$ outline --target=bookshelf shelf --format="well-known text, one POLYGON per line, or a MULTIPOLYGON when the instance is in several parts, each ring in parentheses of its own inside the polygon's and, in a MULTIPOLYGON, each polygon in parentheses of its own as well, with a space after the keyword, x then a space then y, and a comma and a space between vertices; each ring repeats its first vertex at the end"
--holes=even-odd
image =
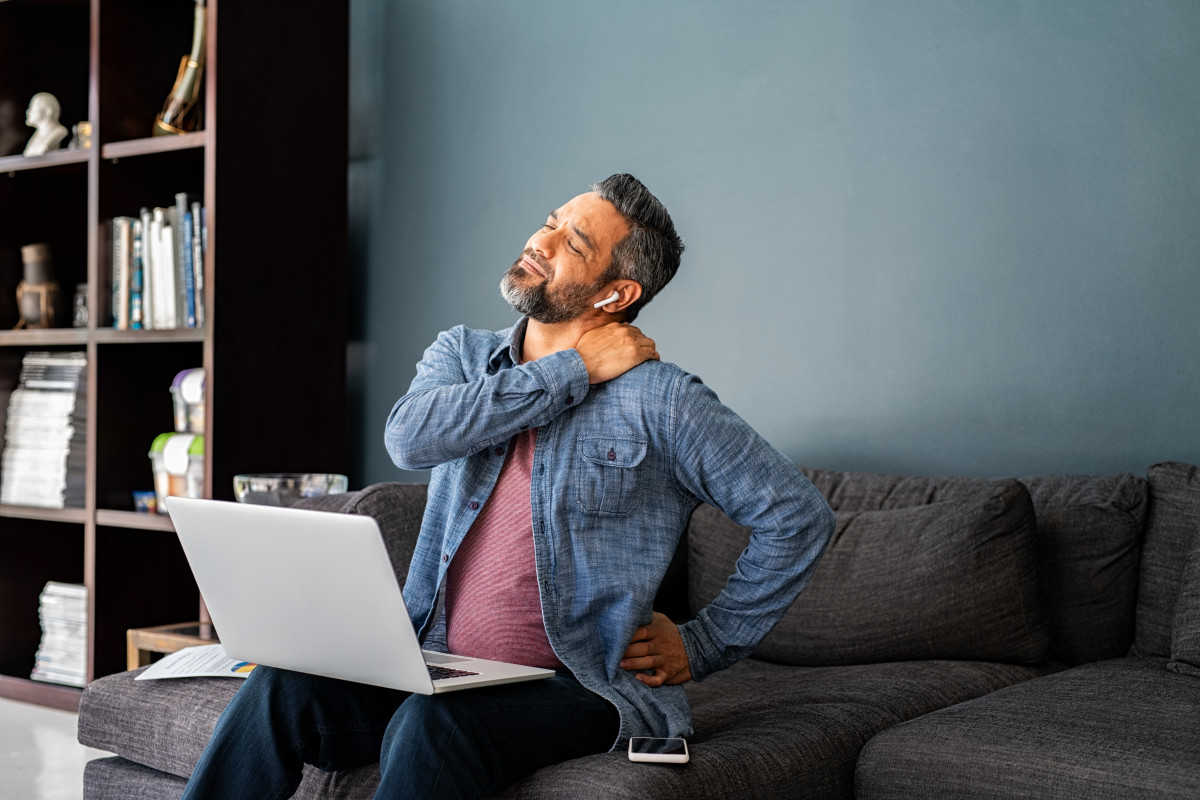
POLYGON ((175 136, 160 136, 114 142, 102 145, 101 158, 107 160, 200 148, 206 147, 207 135, 204 130, 175 136))
POLYGON ((46 170, 73 165, 86 165, 90 157, 90 151, 86 150, 71 151, 65 150, 59 150, 36 156, 13 155, 0 157, 0 174, 13 174, 20 171, 35 170, 46 170))
POLYGON ((96 524, 109 527, 122 528, 134 530, 160 531, 174 533, 174 528, 169 517, 163 515, 99 509, 96 512, 96 524))
POLYGON ((0 3, 0 102, 11 101, 21 115, 34 92, 50 91, 61 101, 63 125, 91 121, 94 147, 25 158, 11 144, 0 161, 0 435, 25 354, 39 350, 80 350, 87 354, 85 507, 54 509, 0 504, 0 695, 59 708, 77 708, 81 690, 28 679, 40 637, 37 596, 48 580, 88 586, 87 681, 126 669, 126 631, 205 618, 204 608, 168 516, 133 513, 131 491, 154 488, 148 449, 157 435, 174 429, 170 382, 181 369, 206 369, 203 495, 232 501, 232 475, 244 472, 344 472, 346 343, 348 74, 349 10, 346 0, 295 0, 283 18, 271 4, 207 0, 207 49, 199 99, 199 130, 176 136, 151 136, 151 129, 192 38, 194 2, 133 3, 128 0, 27 0, 0 3), (112 218, 167 204, 180 192, 195 193, 207 210, 208 246, 202 265, 206 324, 198 329, 115 330, 111 321, 112 218), (61 294, 68 302, 77 285, 87 283, 90 321, 84 328, 14 329, 19 317, 14 291, 24 275, 19 247, 38 241, 50 244, 61 294), (290 135, 277 121, 303 119, 304 136, 290 135), (269 358, 247 345, 270 342, 269 358))
POLYGON ((78 710, 82 690, 78 688, 34 681, 29 679, 0 675, 0 697, 8 698, 74 712, 78 710))
POLYGON ((0 517, 19 519, 50 521, 80 524, 86 522, 88 514, 86 510, 77 508, 59 509, 52 509, 30 506, 8 505, 0 505, 0 517))
POLYGON ((157 330, 120 330, 109 328, 95 330, 90 336, 90 340, 102 344, 118 344, 162 342, 203 342, 206 337, 205 329, 201 328, 190 329, 186 328, 157 330))
POLYGON ((35 347, 69 345, 86 345, 89 337, 87 329, 79 328, 58 328, 54 329, 45 329, 11 330, 0 331, 0 346, 19 347, 35 347))

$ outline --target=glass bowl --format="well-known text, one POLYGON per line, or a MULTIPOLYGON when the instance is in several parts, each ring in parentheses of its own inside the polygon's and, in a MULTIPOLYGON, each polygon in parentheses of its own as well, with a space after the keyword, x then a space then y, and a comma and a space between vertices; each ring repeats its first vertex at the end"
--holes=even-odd
POLYGON ((265 473, 236 475, 233 480, 235 495, 238 502, 274 506, 290 506, 305 498, 346 492, 348 488, 348 476, 337 474, 265 473))

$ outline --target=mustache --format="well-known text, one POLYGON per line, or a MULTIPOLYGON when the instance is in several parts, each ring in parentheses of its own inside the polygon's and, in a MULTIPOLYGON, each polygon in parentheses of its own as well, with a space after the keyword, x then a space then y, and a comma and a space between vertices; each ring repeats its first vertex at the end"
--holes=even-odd
MULTIPOLYGON (((523 249, 522 257, 534 262, 546 277, 547 281, 553 277, 553 270, 549 263, 541 256, 530 248, 523 249)), ((519 263, 521 259, 513 264, 519 263)))

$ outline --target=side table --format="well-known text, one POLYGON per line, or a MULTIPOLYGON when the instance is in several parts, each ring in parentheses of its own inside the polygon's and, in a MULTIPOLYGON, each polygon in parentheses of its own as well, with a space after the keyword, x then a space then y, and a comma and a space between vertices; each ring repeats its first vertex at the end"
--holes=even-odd
POLYGON ((152 654, 162 654, 171 653, 190 646, 220 643, 212 623, 193 622, 127 630, 127 669, 131 670, 151 663, 152 654))

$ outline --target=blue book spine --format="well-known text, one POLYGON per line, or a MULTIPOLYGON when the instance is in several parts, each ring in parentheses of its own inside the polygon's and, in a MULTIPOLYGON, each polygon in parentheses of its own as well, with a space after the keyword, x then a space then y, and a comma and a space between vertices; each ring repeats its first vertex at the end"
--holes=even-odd
POLYGON ((143 256, 143 250, 144 246, 141 220, 135 218, 132 224, 133 249, 130 279, 130 292, 129 296, 130 308, 130 329, 142 329, 143 256))
POLYGON ((193 255, 191 243, 192 235, 192 215, 190 211, 184 213, 183 226, 184 245, 182 251, 184 261, 183 270, 186 323, 187 328, 197 328, 195 287, 194 276, 193 255))

